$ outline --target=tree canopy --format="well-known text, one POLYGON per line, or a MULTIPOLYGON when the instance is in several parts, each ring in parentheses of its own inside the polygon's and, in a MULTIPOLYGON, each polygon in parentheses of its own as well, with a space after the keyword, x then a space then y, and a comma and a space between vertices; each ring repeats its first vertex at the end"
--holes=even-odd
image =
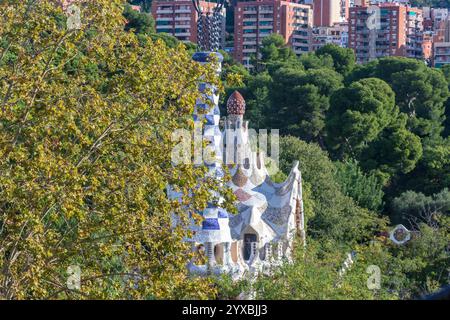
POLYGON ((173 167, 169 155, 174 144, 171 138, 172 132, 179 128, 190 128, 193 107, 198 97, 197 78, 217 83, 213 69, 194 63, 183 45, 170 49, 161 41, 153 42, 149 37, 144 45, 135 33, 125 32, 122 1, 101 0, 84 2, 81 6, 81 29, 67 29, 64 11, 49 0, 30 2, 7 0, 0 3, 0 83, 1 106, 0 111, 0 212, 0 297, 10 299, 55 298, 205 298, 215 294, 208 281, 187 276, 186 265, 191 256, 190 246, 182 240, 186 233, 185 227, 172 228, 171 214, 194 212, 205 207, 211 190, 222 192, 214 181, 206 179, 199 185, 206 169, 189 165, 173 167), (80 265, 82 291, 66 287, 67 268, 72 265, 80 265), (165 193, 168 184, 185 194, 181 202, 170 200, 165 193))

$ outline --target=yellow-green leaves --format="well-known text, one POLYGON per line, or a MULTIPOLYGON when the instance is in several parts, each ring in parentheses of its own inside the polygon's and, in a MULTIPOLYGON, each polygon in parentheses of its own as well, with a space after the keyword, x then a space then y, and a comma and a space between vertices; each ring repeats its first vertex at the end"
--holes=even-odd
POLYGON ((135 34, 123 31, 122 0, 85 1, 79 4, 81 12, 81 30, 67 30, 65 13, 54 1, 44 0, 35 2, 7 0, 0 3, 0 298, 15 299, 38 298, 206 298, 215 293, 209 281, 187 277, 186 264, 191 257, 190 246, 182 241, 187 231, 181 227, 173 229, 171 222, 172 210, 183 215, 182 209, 166 197, 166 185, 176 185, 183 194, 184 211, 194 211, 205 206, 210 190, 221 190, 213 181, 205 181, 192 197, 188 196, 204 172, 203 168, 185 165, 172 168, 170 154, 174 144, 171 140, 171 133, 178 128, 192 128, 191 114, 198 95, 198 78, 217 83, 217 78, 211 67, 196 64, 182 45, 171 50, 161 41, 138 41, 135 34), (75 289, 67 285, 69 266, 78 266, 81 271, 81 287, 75 289))

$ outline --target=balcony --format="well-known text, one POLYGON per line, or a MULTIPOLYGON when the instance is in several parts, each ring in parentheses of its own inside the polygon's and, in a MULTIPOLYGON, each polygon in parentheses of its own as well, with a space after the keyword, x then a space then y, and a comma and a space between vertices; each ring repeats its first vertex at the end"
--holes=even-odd
POLYGON ((157 28, 156 32, 157 31, 158 33, 162 33, 160 32, 165 33, 171 34, 173 33, 173 29, 171 28, 157 28))
POLYGON ((180 29, 184 28, 188 28, 189 30, 190 24, 175 24, 175 28, 180 29))
POLYGON ((178 32, 173 34, 177 37, 182 37, 186 36, 187 37, 191 36, 191 33, 189 32, 178 32))
POLYGON ((294 51, 297 55, 300 54, 306 53, 310 51, 309 47, 306 46, 302 47, 293 46, 293 49, 294 51))
POLYGON ((446 56, 450 55, 450 50, 445 50, 447 51, 437 51, 435 52, 435 56, 446 56))
POLYGON ((157 30, 162 29, 171 29, 173 28, 171 24, 166 24, 168 25, 156 25, 156 28, 157 30))
POLYGON ((191 9, 177 9, 176 8, 175 13, 191 13, 191 9))
POLYGON ((263 32, 265 33, 261 32, 259 33, 259 37, 263 38, 264 37, 270 36, 272 33, 273 32, 263 32))
POLYGON ((191 17, 189 16, 187 17, 175 17, 175 21, 186 21, 191 20, 191 17))
POLYGON ((309 39, 310 35, 307 33, 294 33, 292 36, 293 39, 309 39))
POLYGON ((157 9, 156 13, 159 14, 172 14, 173 12, 173 10, 171 9, 157 9))
POLYGON ((441 58, 435 57, 434 61, 440 63, 448 63, 450 62, 450 58, 446 57, 439 57, 441 58))

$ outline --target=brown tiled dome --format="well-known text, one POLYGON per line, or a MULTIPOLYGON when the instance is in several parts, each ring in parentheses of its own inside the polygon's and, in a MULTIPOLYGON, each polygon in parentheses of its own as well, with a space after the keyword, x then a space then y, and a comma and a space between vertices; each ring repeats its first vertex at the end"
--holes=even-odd
POLYGON ((245 111, 245 101, 241 94, 237 91, 234 91, 230 96, 228 99, 227 104, 227 114, 230 115, 244 115, 245 111))

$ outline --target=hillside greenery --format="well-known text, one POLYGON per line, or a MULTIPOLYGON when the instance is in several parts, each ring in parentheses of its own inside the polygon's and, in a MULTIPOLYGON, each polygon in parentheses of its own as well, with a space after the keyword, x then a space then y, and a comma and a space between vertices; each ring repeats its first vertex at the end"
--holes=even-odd
POLYGON ((132 1, 144 5, 144 13, 133 11, 120 0, 100 0, 84 3, 81 30, 67 30, 67 16, 50 0, 43 0, 33 5, 19 0, 7 0, 0 3, 0 268, 0 299, 189 299, 234 298, 241 292, 252 291, 258 299, 410 299, 435 291, 449 282, 450 204, 450 137, 449 106, 450 68, 434 69, 419 61, 395 57, 384 58, 356 66, 353 50, 328 45, 315 52, 297 57, 279 35, 264 38, 260 59, 252 59, 255 69, 248 71, 224 52, 222 80, 219 84, 211 66, 200 66, 190 60, 196 45, 180 43, 171 35, 155 33, 153 18, 148 14, 150 1, 132 1), (219 279, 190 277, 185 265, 192 257, 190 247, 183 239, 187 231, 183 226, 173 229, 171 222, 173 212, 185 223, 186 211, 194 213, 206 207, 212 189, 223 195, 228 210, 233 211, 233 198, 229 191, 204 176, 205 168, 186 165, 173 167, 168 156, 173 146, 171 133, 178 128, 192 129, 191 115, 198 93, 196 80, 201 77, 223 88, 221 106, 224 112, 227 95, 237 88, 247 101, 246 117, 255 129, 280 129, 280 171, 274 179, 281 180, 288 174, 294 161, 299 161, 302 174, 307 234, 306 246, 296 242, 293 261, 285 264, 270 276, 259 276, 253 284, 246 281, 232 283, 227 276, 219 279), (400 222, 412 230, 412 240, 399 247, 388 239, 390 230, 400 222), (67 267, 80 264, 82 271, 82 291, 66 287, 67 267), (381 270, 381 286, 377 289, 368 289, 368 268, 374 266, 381 270), (166 185, 172 185, 185 195, 180 203, 167 198, 166 185), (353 256, 353 264, 343 273, 339 273, 348 254, 353 256))
POLYGON ((299 253, 293 264, 288 264, 271 278, 261 277, 254 286, 258 297, 312 299, 318 298, 341 299, 363 298, 374 299, 398 299, 413 298, 433 291, 448 282, 450 256, 447 247, 450 240, 449 227, 450 145, 448 116, 450 68, 434 69, 428 67, 421 61, 397 57, 388 57, 372 61, 364 65, 356 65, 353 51, 328 44, 315 52, 297 57, 278 34, 264 38, 260 59, 252 58, 254 67, 250 72, 225 61, 225 73, 229 68, 243 76, 243 83, 240 87, 226 86, 226 91, 239 90, 247 101, 246 116, 254 128, 279 129, 282 134, 280 168, 287 175, 294 160, 299 160, 305 191, 308 243, 306 253, 299 253), (414 236, 406 245, 396 246, 388 239, 390 230, 400 222, 413 231, 414 236), (365 269, 370 265, 379 265, 382 275, 381 290, 371 291, 361 281, 368 278, 365 269), (339 267, 349 252, 357 252, 354 265, 341 280, 338 275, 339 267), (317 269, 316 277, 308 272, 317 269), (336 281, 342 281, 342 286, 335 286, 336 281))

